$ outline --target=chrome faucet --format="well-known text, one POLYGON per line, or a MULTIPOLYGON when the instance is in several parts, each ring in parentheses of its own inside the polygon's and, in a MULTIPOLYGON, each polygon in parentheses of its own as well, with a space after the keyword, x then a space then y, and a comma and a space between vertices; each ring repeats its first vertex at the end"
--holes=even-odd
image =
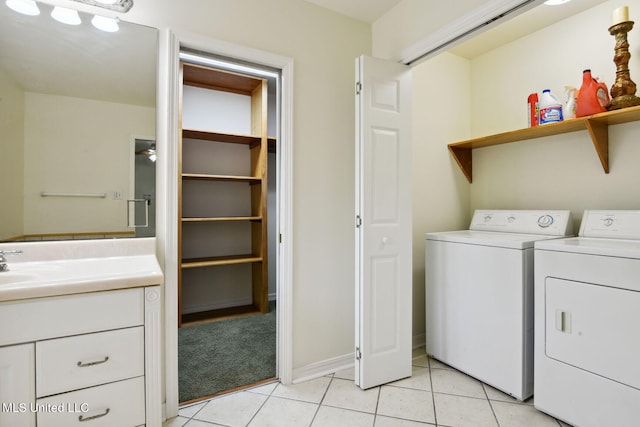
POLYGON ((4 272, 9 271, 8 265, 6 260, 5 255, 14 254, 23 254, 22 250, 14 250, 4 251, 0 250, 0 272, 4 272))

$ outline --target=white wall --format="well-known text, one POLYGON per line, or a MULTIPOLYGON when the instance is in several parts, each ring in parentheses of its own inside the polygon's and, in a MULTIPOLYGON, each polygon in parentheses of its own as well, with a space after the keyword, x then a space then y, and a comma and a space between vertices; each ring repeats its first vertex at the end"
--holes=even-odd
POLYGON ((354 342, 354 255, 353 230, 354 194, 354 57, 370 51, 370 26, 299 0, 186 0, 178 2, 167 0, 136 0, 134 8, 122 19, 161 28, 169 27, 175 31, 188 32, 294 58, 293 223, 293 243, 293 367, 297 368, 352 353, 354 342))
POLYGON ((25 98, 24 203, 24 234, 84 232, 130 231, 126 223, 126 200, 129 194, 130 172, 130 139, 132 135, 155 135, 155 109, 151 108, 27 92, 25 98), (107 193, 107 198, 68 198, 40 197, 41 191, 71 193, 107 193), (123 194, 121 200, 113 200, 112 193, 115 189, 123 194))
MULTIPOLYGON (((640 122, 609 127, 610 174, 605 174, 586 131, 474 150, 470 208, 549 209, 571 209, 577 227, 584 209, 640 209, 640 199, 638 195, 640 146, 637 142, 637 133, 640 129, 640 122)), ((640 19, 640 1, 622 1, 612 0, 474 59, 472 63, 472 136, 479 136, 526 127, 526 99, 528 94, 548 88, 564 98, 563 85, 581 86, 583 68, 591 68, 594 76, 600 76, 609 87, 615 80, 614 39, 607 31, 612 22, 612 11, 623 4, 629 6, 631 20, 640 19)), ((640 33, 637 28, 629 33, 631 60, 629 65, 632 79, 640 81, 640 33)))
POLYGON ((0 186, 1 190, 0 215, 0 239, 19 236, 23 234, 23 203, 22 199, 23 187, 24 116, 24 94, 21 88, 5 74, 4 70, 0 69, 0 186))
POLYGON ((413 290, 413 335, 415 344, 424 344, 425 322, 425 298, 424 291, 425 269, 425 233, 430 232, 465 228, 468 224, 469 196, 469 186, 463 175, 459 172, 455 161, 449 154, 447 146, 451 141, 468 138, 470 134, 470 100, 471 68, 468 60, 446 53, 426 61, 412 69, 413 89, 413 290))

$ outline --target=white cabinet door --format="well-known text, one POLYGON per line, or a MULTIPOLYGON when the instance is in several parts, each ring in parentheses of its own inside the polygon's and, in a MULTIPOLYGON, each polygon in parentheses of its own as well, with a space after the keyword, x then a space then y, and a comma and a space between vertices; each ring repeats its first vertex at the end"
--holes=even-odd
POLYGON ((411 376, 412 298, 411 149, 411 75, 408 67, 398 63, 362 56, 356 59, 356 278, 356 384, 365 389, 406 377, 411 376))
POLYGON ((0 406, 0 427, 35 427, 35 413, 33 409, 35 401, 35 356, 34 343, 0 348, 0 406))

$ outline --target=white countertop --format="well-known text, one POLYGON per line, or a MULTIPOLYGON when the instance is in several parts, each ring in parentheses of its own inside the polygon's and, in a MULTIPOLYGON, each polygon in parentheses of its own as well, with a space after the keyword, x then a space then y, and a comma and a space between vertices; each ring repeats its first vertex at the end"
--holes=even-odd
POLYGON ((163 284, 163 274, 155 255, 155 239, 151 238, 90 241, 21 243, 12 244, 8 243, 0 244, 0 250, 23 250, 23 255, 6 255, 9 271, 0 272, 0 301, 6 301, 120 289, 157 285, 163 284))

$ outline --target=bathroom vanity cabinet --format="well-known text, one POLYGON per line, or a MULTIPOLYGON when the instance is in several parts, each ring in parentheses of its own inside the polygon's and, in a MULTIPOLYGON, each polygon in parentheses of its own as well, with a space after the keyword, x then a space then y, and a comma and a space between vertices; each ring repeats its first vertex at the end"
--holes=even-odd
POLYGON ((0 388, 3 408, 0 412, 0 425, 16 427, 64 427, 75 426, 110 427, 161 426, 160 343, 160 286, 145 286, 131 288, 0 302, 0 388))

